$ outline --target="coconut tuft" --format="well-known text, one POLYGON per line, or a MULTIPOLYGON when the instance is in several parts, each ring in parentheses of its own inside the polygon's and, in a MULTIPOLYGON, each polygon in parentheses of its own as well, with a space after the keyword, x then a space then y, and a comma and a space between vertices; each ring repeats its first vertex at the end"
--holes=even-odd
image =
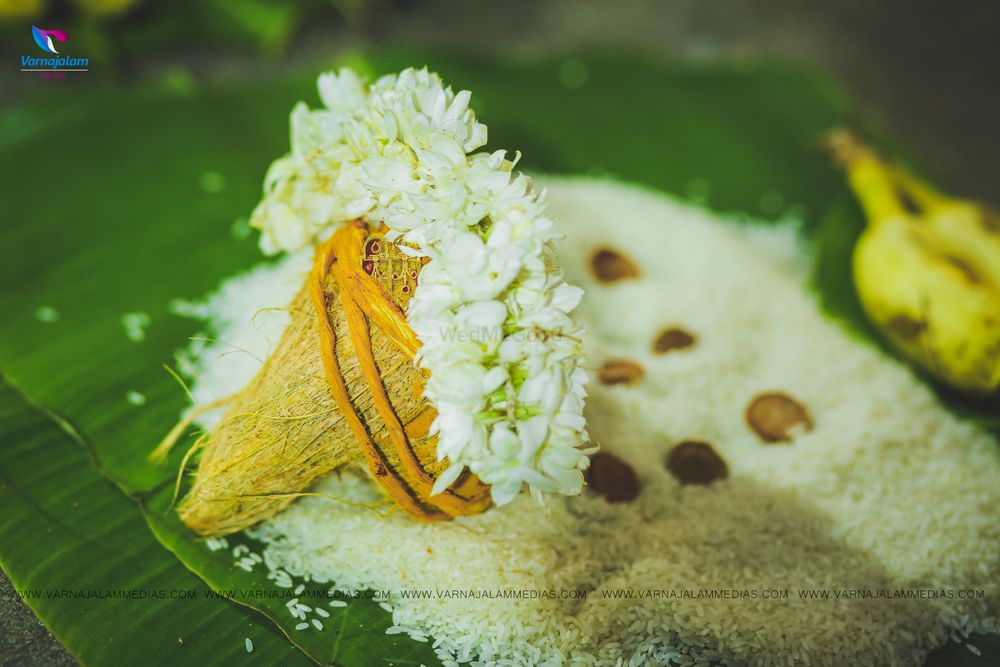
MULTIPOLYGON (((224 401, 228 408, 220 423, 194 445, 202 452, 192 488, 178 507, 179 516, 193 531, 205 536, 217 536, 239 531, 274 515, 308 490, 317 478, 338 468, 365 460, 357 439, 327 382, 322 355, 319 319, 307 280, 287 308, 292 318, 272 354, 247 386, 224 401)), ((368 331, 377 371, 393 409, 422 468, 435 477, 449 464, 436 458, 436 438, 427 434, 435 412, 423 395, 424 375, 376 324, 369 322, 368 331)), ((352 338, 340 287, 331 273, 322 278, 328 319, 336 337, 334 354, 351 403, 375 446, 381 451, 383 466, 369 467, 376 480, 391 475, 406 478, 406 471, 390 442, 390 432, 378 410, 352 338)), ((156 453, 163 454, 197 414, 193 414, 177 425, 156 453)), ((453 486, 457 491, 471 491, 476 479, 466 472, 453 486)), ((418 497, 416 501, 432 515, 437 510, 418 497)))

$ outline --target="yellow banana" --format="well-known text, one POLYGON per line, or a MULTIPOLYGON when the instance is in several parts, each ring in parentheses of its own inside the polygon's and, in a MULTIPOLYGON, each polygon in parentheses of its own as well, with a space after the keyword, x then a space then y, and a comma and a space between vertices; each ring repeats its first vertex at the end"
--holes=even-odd
POLYGON ((8 19, 10 20, 31 19, 39 18, 46 12, 48 3, 47 0, 0 0, 0 21, 8 19))
POLYGON ((90 14, 98 16, 112 16, 124 13, 132 9, 139 4, 141 0, 72 0, 79 8, 90 14))
POLYGON ((1000 385, 1000 214, 979 203, 947 197, 898 166, 888 163, 849 133, 840 129, 830 135, 830 146, 836 158, 846 170, 849 184, 863 207, 868 223, 853 251, 853 272, 856 289, 868 317, 903 354, 944 383, 966 392, 993 393, 1000 385))

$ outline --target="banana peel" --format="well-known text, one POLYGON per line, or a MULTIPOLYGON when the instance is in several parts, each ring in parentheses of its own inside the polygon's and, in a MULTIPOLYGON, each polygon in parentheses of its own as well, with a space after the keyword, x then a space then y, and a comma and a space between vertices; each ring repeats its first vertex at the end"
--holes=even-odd
POLYGON ((965 392, 990 395, 1000 387, 1000 214, 980 203, 949 197, 900 167, 888 162, 846 130, 838 130, 829 135, 829 146, 837 162, 845 169, 849 185, 859 200, 868 222, 854 249, 852 263, 855 286, 868 318, 903 355, 945 384, 965 392))

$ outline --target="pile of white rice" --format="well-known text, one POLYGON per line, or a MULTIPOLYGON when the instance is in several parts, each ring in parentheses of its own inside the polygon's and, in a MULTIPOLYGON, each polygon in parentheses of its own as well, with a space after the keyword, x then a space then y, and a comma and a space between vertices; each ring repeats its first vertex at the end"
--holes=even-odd
MULTIPOLYGON (((443 660, 509 665, 728 664, 777 665, 920 665, 929 650, 974 631, 997 631, 1000 612, 1000 447, 987 435, 953 418, 905 367, 849 336, 821 314, 806 287, 803 254, 793 227, 741 227, 657 194, 605 181, 545 178, 551 212, 567 235, 558 248, 567 280, 587 290, 577 316, 589 332, 586 343, 592 370, 608 359, 632 359, 646 375, 630 385, 591 384, 586 417, 594 440, 635 468, 642 488, 636 501, 612 504, 590 491, 577 498, 552 497, 545 512, 526 495, 500 510, 441 524, 418 524, 399 512, 382 519, 375 512, 319 498, 303 499, 253 532, 266 543, 263 560, 270 568, 352 589, 392 590, 393 629, 431 638, 443 660), (786 393, 806 406, 816 427, 786 444, 764 444, 745 422, 744 411, 754 395, 768 390, 786 393), (672 446, 687 439, 710 443, 729 466, 729 480, 708 486, 680 485, 663 464, 672 446), (590 273, 590 254, 603 245, 616 249, 639 266, 640 278, 603 284, 590 273), (676 326, 696 336, 695 346, 656 355, 651 345, 662 330, 676 326)), ((237 390, 254 373, 287 320, 279 310, 251 316, 262 307, 284 305, 301 283, 309 258, 296 257, 231 280, 203 306, 185 310, 212 319, 220 343, 196 343, 187 357, 197 399, 205 401, 237 390)), ((355 474, 324 479, 318 490, 349 500, 378 499, 374 486, 355 474)))

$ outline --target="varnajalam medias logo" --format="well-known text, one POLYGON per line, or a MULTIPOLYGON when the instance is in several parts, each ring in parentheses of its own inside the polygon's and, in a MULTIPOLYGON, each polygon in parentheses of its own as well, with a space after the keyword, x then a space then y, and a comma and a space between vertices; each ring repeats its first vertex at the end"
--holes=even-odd
POLYGON ((45 51, 54 54, 59 53, 54 46, 53 37, 60 42, 65 42, 69 40, 68 36, 64 31, 58 30, 42 30, 32 25, 32 33, 36 44, 45 51))
POLYGON ((39 48, 57 57, 42 58, 29 56, 21 56, 21 72, 39 72, 42 78, 65 78, 67 72, 84 72, 89 71, 89 58, 61 55, 56 48, 56 42, 62 43, 70 41, 67 33, 61 30, 44 30, 32 25, 32 35, 39 48))

